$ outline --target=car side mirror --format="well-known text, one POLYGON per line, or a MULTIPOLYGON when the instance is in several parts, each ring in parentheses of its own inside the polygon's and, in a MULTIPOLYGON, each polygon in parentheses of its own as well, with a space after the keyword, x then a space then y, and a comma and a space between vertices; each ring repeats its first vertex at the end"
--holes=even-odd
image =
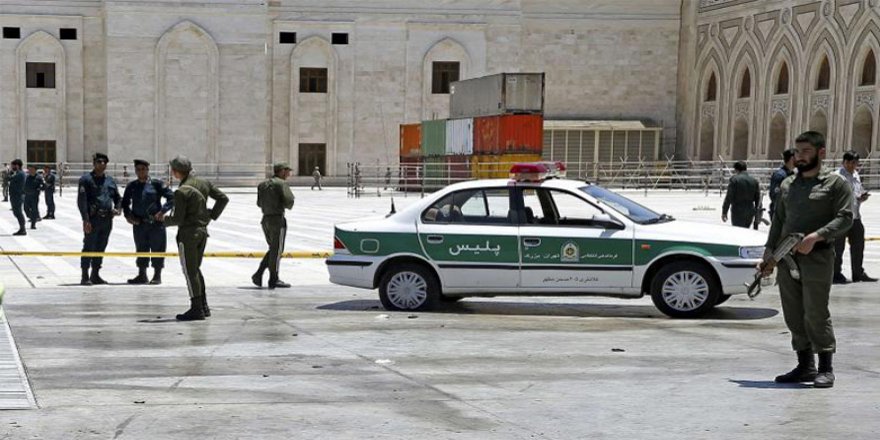
POLYGON ((625 229, 625 225, 619 221, 613 218, 607 214, 603 213, 601 214, 594 214, 591 220, 594 225, 602 227, 606 229, 625 229))

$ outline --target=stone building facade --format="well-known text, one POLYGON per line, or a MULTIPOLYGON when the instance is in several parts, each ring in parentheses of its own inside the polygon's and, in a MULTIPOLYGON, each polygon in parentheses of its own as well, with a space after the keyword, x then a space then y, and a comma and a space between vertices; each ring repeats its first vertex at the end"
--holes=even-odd
POLYGON ((839 156, 848 149, 859 151, 864 157, 873 152, 878 138, 878 96, 877 58, 880 53, 880 3, 876 0, 701 0, 682 15, 691 18, 683 21, 684 46, 680 81, 689 91, 681 107, 680 132, 683 136, 679 151, 681 155, 699 159, 776 159, 798 134, 809 129, 826 133, 831 156, 839 156))
POLYGON ((197 162, 227 165, 288 160, 307 174, 318 163, 326 174, 344 174, 347 161, 394 163, 397 159, 398 124, 447 117, 448 95, 435 90, 436 63, 454 66, 460 79, 501 72, 543 71, 547 73, 546 112, 548 119, 635 119, 664 128, 664 148, 671 153, 677 145, 680 91, 678 69, 682 3, 678 0, 462 0, 438 3, 409 0, 0 0, 0 130, 0 156, 7 161, 14 157, 83 163, 96 151, 107 152, 113 161, 129 161, 137 156, 159 162, 181 152, 197 162))

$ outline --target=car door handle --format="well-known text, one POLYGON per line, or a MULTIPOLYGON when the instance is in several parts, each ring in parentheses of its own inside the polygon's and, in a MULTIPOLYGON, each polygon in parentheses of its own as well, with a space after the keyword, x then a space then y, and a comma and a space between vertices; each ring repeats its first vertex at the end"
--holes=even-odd
POLYGON ((541 245, 541 239, 539 238, 524 238, 523 240, 523 244, 527 247, 537 247, 541 245))
POLYGON ((435 235, 429 235, 426 237, 426 241, 431 244, 442 244, 444 240, 443 236, 435 235))

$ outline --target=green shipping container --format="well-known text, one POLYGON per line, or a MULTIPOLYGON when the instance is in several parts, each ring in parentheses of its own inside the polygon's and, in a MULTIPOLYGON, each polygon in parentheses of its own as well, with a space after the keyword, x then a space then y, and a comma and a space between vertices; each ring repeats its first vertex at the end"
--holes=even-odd
POLYGON ((424 174, 424 187, 428 190, 435 190, 443 188, 449 184, 448 177, 448 165, 445 157, 428 157, 423 160, 424 174))
POLYGON ((422 155, 426 157, 439 156, 444 156, 446 153, 446 120, 422 121, 422 134, 421 147, 422 155))

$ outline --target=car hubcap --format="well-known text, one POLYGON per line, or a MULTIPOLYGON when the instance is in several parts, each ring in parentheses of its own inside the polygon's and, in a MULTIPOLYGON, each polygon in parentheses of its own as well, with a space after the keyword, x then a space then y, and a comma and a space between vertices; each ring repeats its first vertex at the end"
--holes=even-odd
POLYGON ((709 287, 707 281, 700 275, 694 272, 688 271, 682 271, 672 275, 665 280, 662 290, 662 294, 664 302, 675 310, 682 311, 691 311, 697 309, 705 303, 709 295, 709 287))
POLYGON ((393 305, 402 309, 414 309, 422 305, 427 300, 427 283, 424 278, 417 274, 412 272, 402 272, 394 275, 388 284, 387 291, 388 298, 393 305))

